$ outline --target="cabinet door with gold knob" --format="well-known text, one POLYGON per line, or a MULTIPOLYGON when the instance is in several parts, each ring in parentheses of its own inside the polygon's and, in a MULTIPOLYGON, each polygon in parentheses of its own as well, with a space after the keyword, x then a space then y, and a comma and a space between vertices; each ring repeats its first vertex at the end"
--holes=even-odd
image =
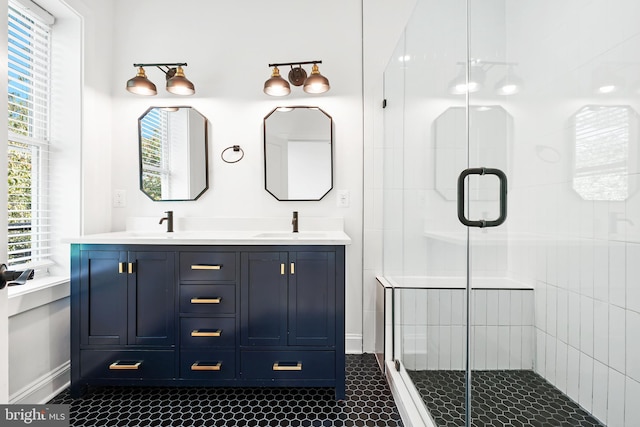
POLYGON ((288 253, 290 263, 295 265, 295 274, 289 275, 288 310, 288 345, 323 346, 333 346, 335 341, 336 297, 336 269, 335 252, 329 251, 304 251, 292 252, 288 253))
POLYGON ((287 304, 288 260, 286 252, 246 252, 241 254, 241 293, 242 345, 255 346, 270 346, 287 345, 287 304))

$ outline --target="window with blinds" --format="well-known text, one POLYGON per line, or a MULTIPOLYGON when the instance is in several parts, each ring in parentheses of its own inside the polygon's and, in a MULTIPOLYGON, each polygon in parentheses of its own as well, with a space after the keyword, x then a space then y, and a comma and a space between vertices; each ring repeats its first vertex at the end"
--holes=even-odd
POLYGON ((51 258, 50 243, 50 226, 48 192, 48 180, 50 71, 50 25, 17 3, 9 0, 8 17, 8 262, 9 266, 24 264, 45 264, 51 258))
POLYGON ((630 152, 631 143, 637 136, 638 116, 629 106, 619 105, 589 105, 580 109, 573 117, 574 125, 574 167, 573 188, 584 200, 623 201, 627 199, 631 193, 630 180, 630 171, 634 169, 633 157, 630 152))
POLYGON ((144 116, 144 120, 140 120, 142 168, 142 183, 146 193, 154 200, 161 200, 170 196, 167 194, 168 188, 168 184, 170 177, 168 137, 168 123, 167 112, 159 108, 153 108, 144 116))

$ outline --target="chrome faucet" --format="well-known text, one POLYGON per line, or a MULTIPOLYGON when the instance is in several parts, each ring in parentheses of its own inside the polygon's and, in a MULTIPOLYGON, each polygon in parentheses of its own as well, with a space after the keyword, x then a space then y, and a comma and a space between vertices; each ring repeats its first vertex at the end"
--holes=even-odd
POLYGON ((167 223, 167 232, 173 232, 173 211, 166 211, 167 216, 160 219, 159 224, 162 224, 166 219, 167 223))
POLYGON ((293 227, 293 232, 296 233, 298 232, 298 213, 299 212, 295 211, 293 213, 292 221, 291 223, 293 227))

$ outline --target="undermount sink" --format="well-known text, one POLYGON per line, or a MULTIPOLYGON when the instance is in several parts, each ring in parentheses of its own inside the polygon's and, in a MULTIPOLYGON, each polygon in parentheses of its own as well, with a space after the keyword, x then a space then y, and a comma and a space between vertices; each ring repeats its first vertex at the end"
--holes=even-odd
POLYGON ((290 232, 265 232, 254 235, 255 238, 287 238, 296 239, 319 238, 323 238, 327 236, 327 234, 322 232, 296 232, 298 233, 290 232))

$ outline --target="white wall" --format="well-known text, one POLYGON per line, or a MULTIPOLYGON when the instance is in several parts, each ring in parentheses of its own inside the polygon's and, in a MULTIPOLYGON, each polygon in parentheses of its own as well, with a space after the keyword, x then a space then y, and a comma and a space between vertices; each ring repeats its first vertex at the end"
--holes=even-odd
POLYGON ((113 34, 115 30, 113 23, 113 3, 109 1, 105 2, 97 2, 89 0, 64 0, 66 4, 81 17, 81 62, 77 65, 81 70, 82 111, 81 121, 81 178, 76 182, 69 182, 68 185, 80 188, 81 201, 80 208, 81 215, 79 232, 88 234, 109 231, 111 219, 111 185, 112 165, 104 159, 110 159, 112 150, 112 102, 111 98, 113 65, 113 34))
MULTIPOLYGON (((113 40, 112 85, 112 130, 107 145, 111 147, 111 167, 99 180, 87 180, 86 192, 103 207, 109 206, 111 189, 126 190, 127 207, 107 209, 112 218, 110 230, 123 230, 128 216, 161 216, 164 211, 173 210, 176 217, 255 217, 258 212, 260 216, 290 218, 292 211, 300 212, 300 229, 304 230, 306 216, 344 217, 345 231, 354 241, 347 249, 347 344, 350 351, 361 351, 362 321, 362 131, 361 4, 359 0, 333 0, 322 2, 322 6, 288 0, 275 4, 258 0, 225 3, 190 0, 179 2, 185 16, 176 13, 178 5, 169 0, 138 1, 116 0, 113 27, 117 29, 113 40), (198 200, 193 202, 151 202, 138 188, 137 118, 149 107, 162 105, 191 105, 208 118, 211 130, 209 144, 210 189, 198 200), (335 124, 334 145, 334 189, 323 200, 315 202, 279 202, 264 190, 262 120, 274 107, 288 105, 318 106, 332 116, 335 124), (287 98, 269 97, 262 92, 263 84, 270 76, 269 63, 316 60, 323 60, 319 70, 331 81, 331 91, 321 95, 308 95, 295 86, 287 98), (180 97, 167 93, 164 88, 164 74, 154 68, 146 68, 147 75, 158 87, 158 95, 154 97, 136 96, 125 91, 125 82, 136 74, 132 63, 187 62, 184 73, 196 86, 196 95, 189 97, 180 97), (234 164, 224 163, 219 156, 223 149, 239 144, 245 152, 244 160, 234 164), (336 208, 336 189, 351 191, 351 203, 349 208, 336 208), (110 186, 105 189, 104 182, 110 179, 110 186), (90 190, 94 185, 98 194, 90 190)), ((94 230, 101 221, 92 221, 94 230)))
POLYGON ((8 402, 17 404, 38 403, 45 403, 67 386, 69 382, 70 357, 69 296, 69 281, 62 281, 54 286, 43 287, 36 290, 25 287, 13 287, 10 292, 8 316, 9 316, 9 393, 8 402))

